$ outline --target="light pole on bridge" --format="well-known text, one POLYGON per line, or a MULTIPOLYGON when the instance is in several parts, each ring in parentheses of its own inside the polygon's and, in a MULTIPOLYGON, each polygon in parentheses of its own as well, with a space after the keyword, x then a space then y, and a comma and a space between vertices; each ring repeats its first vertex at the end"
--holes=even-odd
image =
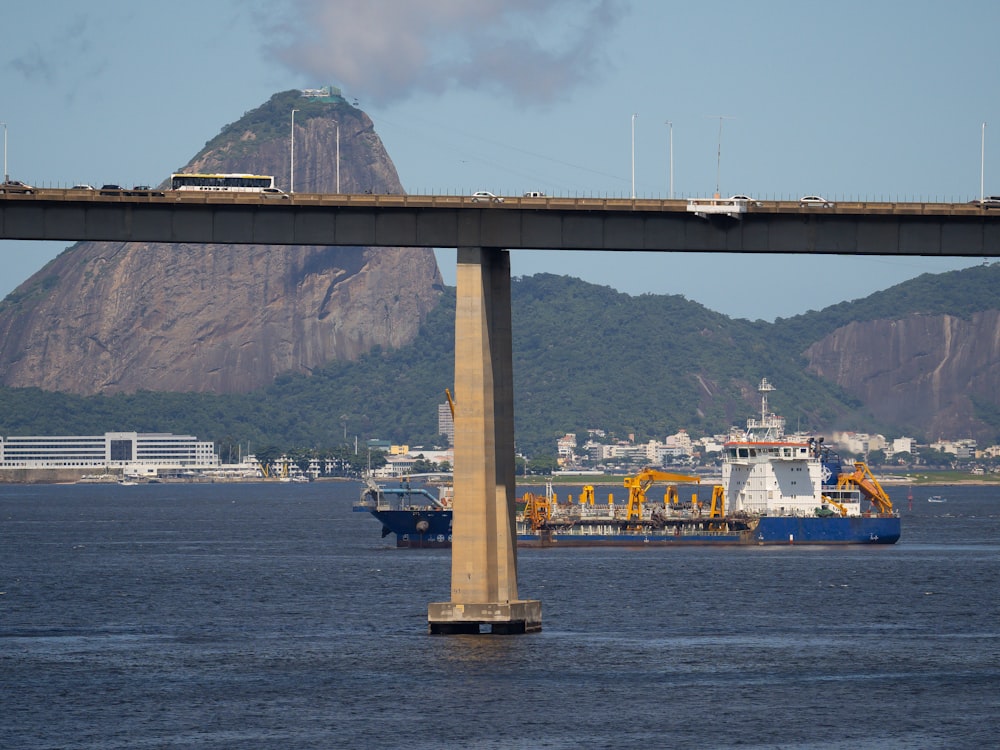
POLYGON ((984 198, 984 179, 985 157, 985 130, 986 124, 984 121, 982 124, 981 153, 981 174, 980 197, 980 204, 982 205, 984 198))
POLYGON ((294 194, 294 143, 295 113, 301 110, 297 109, 291 109, 291 122, 290 145, 290 187, 289 192, 294 194))
POLYGON ((669 129, 669 158, 668 162, 669 170, 669 197, 672 201, 674 197, 673 161, 673 126, 672 121, 666 121, 665 123, 669 129))
POLYGON ((719 128, 717 154, 717 173, 716 188, 714 196, 716 198, 721 198, 720 187, 721 163, 721 138, 722 134, 723 120, 736 118, 729 116, 720 115, 718 116, 708 116, 713 118, 717 117, 719 120, 719 128))
POLYGON ((635 191, 635 121, 637 117, 637 113, 633 113, 631 119, 631 198, 634 200, 636 196, 635 191))
POLYGON ((4 122, 0 123, 3 127, 4 132, 3 147, 4 157, 3 168, 4 182, 9 182, 9 177, 7 169, 7 124, 4 122))

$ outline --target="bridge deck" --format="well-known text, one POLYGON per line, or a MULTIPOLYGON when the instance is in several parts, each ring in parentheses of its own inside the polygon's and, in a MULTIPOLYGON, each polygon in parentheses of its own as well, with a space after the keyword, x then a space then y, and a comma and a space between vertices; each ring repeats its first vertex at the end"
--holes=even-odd
POLYGON ((577 197, 507 198, 501 203, 474 202, 467 196, 340 194, 271 194, 154 191, 141 195, 100 195, 98 191, 40 189, 30 194, 0 194, 0 239, 74 240, 248 244, 449 247, 491 247, 525 249, 897 255, 992 256, 1000 255, 1000 209, 989 210, 973 203, 900 203, 840 202, 827 207, 801 205, 796 201, 748 201, 735 215, 695 213, 687 200, 622 199, 577 197))

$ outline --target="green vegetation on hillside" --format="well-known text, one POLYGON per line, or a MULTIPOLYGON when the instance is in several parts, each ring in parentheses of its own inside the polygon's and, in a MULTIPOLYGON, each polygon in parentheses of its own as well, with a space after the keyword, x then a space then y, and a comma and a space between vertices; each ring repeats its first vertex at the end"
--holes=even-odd
POLYGON ((782 336, 788 344, 801 346, 800 350, 831 332, 851 322, 897 319, 911 314, 938 315, 945 314, 967 319, 975 313, 987 310, 1000 310, 1000 263, 987 265, 939 274, 925 274, 858 300, 842 302, 819 311, 813 311, 785 320, 780 319, 773 324, 757 323, 763 329, 776 328, 775 333, 782 336))
MULTIPOLYGON (((645 295, 638 298, 566 277, 543 275, 515 280, 512 286, 517 447, 529 455, 554 452, 554 439, 566 433, 600 427, 619 437, 660 438, 683 427, 696 434, 726 430, 731 423, 743 421, 756 407, 756 382, 765 374, 782 387, 773 404, 810 404, 813 409, 795 411, 803 426, 823 423, 843 408, 840 400, 802 374, 796 362, 772 355, 763 336, 743 321, 734 321, 676 296, 645 295), (771 361, 763 371, 753 363, 762 359, 771 361)), ((454 290, 448 290, 436 311, 427 320, 416 343, 396 351, 375 350, 354 363, 334 362, 308 376, 284 375, 262 391, 245 395, 143 393, 85 398, 26 389, 0 389, 0 434, 88 434, 127 429, 149 432, 188 432, 221 442, 326 448, 357 436, 420 444, 434 441, 437 433, 437 406, 453 383, 454 290)))
MULTIPOLYGON (((806 373, 800 352, 844 322, 898 316, 916 312, 968 315, 978 310, 1000 308, 1000 265, 915 279, 868 298, 770 324, 731 319, 679 296, 645 295, 635 297, 568 277, 545 274, 512 280, 516 443, 529 457, 554 453, 556 437, 599 427, 618 437, 660 438, 684 428, 694 436, 721 432, 755 414, 760 405, 756 387, 761 377, 768 377, 777 389, 770 397, 771 408, 786 418, 790 428, 816 431, 846 428, 889 431, 891 427, 870 422, 860 405, 833 386, 806 373)), ((370 438, 428 445, 437 440, 437 406, 444 402, 444 388, 454 388, 454 290, 448 288, 413 344, 395 351, 374 350, 356 362, 333 362, 309 376, 287 374, 259 392, 241 395, 154 393, 84 397, 26 389, 0 389, 0 435, 91 434, 115 430, 193 434, 216 443, 323 449, 370 438)), ((979 403, 978 410, 1000 429, 1000 408, 979 403)))
POLYGON ((204 154, 224 148, 229 158, 258 154, 261 143, 278 139, 288 139, 290 135, 290 112, 296 108, 296 123, 298 127, 314 116, 329 117, 332 110, 346 110, 356 117, 361 112, 345 102, 329 102, 303 97, 301 91, 293 89, 275 94, 263 105, 247 112, 238 120, 223 127, 219 133, 205 145, 192 161, 198 161, 204 154), (247 140, 243 137, 246 132, 254 133, 253 138, 247 140))

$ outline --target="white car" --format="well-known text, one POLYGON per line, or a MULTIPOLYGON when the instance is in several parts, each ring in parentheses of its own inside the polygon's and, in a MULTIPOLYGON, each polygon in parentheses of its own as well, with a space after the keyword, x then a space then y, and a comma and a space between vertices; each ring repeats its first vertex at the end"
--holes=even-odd
POLYGON ((503 198, 487 191, 477 191, 471 195, 472 202, 481 202, 481 201, 497 203, 501 203, 505 200, 503 198))
POLYGON ((983 209, 996 208, 1000 208, 1000 196, 986 196, 981 200, 973 200, 972 203, 980 205, 983 209))
POLYGON ((799 201, 800 207, 815 207, 832 208, 836 205, 822 197, 813 195, 803 196, 799 201))
POLYGON ((758 206, 762 206, 761 202, 755 200, 749 196, 741 194, 731 195, 728 200, 735 202, 743 202, 749 205, 758 206))

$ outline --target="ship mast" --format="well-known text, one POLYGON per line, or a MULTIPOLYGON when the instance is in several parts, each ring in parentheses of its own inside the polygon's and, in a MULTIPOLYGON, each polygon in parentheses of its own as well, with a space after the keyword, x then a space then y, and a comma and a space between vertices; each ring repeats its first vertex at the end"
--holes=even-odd
POLYGON ((773 386, 768 381, 766 377, 763 377, 758 387, 758 390, 761 394, 761 423, 763 424, 767 421, 768 411, 768 393, 775 390, 773 386))
POLYGON ((782 438, 784 433, 784 419, 769 412, 768 401, 768 393, 776 389, 763 377, 758 387, 758 391, 761 395, 761 417, 759 421, 753 417, 747 419, 747 426, 746 439, 752 441, 778 440, 782 438))

